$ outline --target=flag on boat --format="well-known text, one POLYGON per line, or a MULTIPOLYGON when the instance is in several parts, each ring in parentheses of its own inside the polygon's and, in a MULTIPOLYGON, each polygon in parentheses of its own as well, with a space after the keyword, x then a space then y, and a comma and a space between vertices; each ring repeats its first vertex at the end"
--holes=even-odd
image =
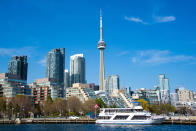
POLYGON ((99 107, 97 103, 94 107, 96 109, 99 107))

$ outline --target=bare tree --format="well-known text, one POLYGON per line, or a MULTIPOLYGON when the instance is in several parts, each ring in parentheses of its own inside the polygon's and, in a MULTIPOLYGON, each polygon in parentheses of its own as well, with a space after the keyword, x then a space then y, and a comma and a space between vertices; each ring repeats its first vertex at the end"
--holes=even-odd
POLYGON ((82 110, 82 102, 77 98, 79 97, 73 96, 71 98, 70 96, 67 100, 67 109, 69 112, 70 113, 71 112, 75 114, 79 114, 82 110))
POLYGON ((83 106, 83 111, 85 114, 90 112, 94 112, 94 107, 96 104, 95 100, 91 99, 88 99, 88 100, 84 102, 82 108, 83 106))

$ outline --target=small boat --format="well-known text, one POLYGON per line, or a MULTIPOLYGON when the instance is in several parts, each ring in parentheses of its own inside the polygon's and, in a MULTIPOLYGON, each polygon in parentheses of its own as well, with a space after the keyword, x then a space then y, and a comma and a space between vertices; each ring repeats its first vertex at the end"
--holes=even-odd
POLYGON ((131 107, 133 108, 101 108, 99 113, 98 118, 96 121, 97 124, 132 124, 134 125, 139 124, 143 125, 144 124, 162 124, 163 120, 165 120, 165 117, 161 116, 152 116, 150 112, 145 111, 142 107, 143 106, 138 105, 136 106, 131 107))

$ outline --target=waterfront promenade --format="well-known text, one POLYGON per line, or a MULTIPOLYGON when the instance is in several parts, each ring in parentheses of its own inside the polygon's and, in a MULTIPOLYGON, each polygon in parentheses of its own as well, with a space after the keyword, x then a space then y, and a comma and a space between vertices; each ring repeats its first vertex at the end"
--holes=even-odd
MULTIPOLYGON (((21 120, 21 124, 67 124, 65 123, 72 124, 95 124, 95 120, 97 119, 78 119, 72 120, 74 119, 58 118, 24 118, 22 119, 21 120)), ((165 120, 164 120, 163 124, 181 124, 196 125, 196 116, 191 116, 187 117, 181 116, 177 116, 179 117, 172 117, 168 118, 165 120)), ((16 121, 15 120, 1 119, 0 122, 0 124, 16 124, 16 121)))

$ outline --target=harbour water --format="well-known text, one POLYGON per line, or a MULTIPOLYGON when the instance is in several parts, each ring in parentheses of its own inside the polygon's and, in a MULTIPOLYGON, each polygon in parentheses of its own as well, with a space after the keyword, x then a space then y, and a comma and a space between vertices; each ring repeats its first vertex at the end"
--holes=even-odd
POLYGON ((89 124, 24 124, 16 125, 12 124, 8 125, 2 125, 4 124, 0 125, 0 131, 40 131, 176 131, 196 131, 196 125, 136 125, 138 126, 132 125, 107 125, 89 124))

